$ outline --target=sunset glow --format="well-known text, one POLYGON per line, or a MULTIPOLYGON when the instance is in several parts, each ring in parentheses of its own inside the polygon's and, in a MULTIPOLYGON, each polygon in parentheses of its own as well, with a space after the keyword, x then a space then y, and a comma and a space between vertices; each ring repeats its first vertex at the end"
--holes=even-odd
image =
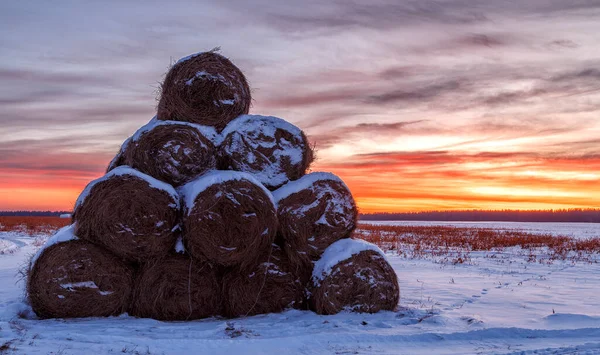
POLYGON ((261 6, 240 1, 206 4, 131 3, 126 6, 74 2, 67 5, 34 6, 16 1, 0 4, 0 30, 7 35, 0 43, 0 138, 0 210, 70 210, 79 193, 91 179, 101 176, 123 140, 154 115, 159 82, 173 59, 218 46, 244 71, 254 91, 251 113, 280 116, 303 128, 316 147, 317 159, 311 170, 336 172, 350 187, 362 212, 478 209, 600 208, 600 36, 600 5, 591 2, 537 1, 502 3, 475 0, 470 3, 450 0, 438 2, 377 1, 364 6, 356 2, 308 2, 304 5, 266 2, 261 6))

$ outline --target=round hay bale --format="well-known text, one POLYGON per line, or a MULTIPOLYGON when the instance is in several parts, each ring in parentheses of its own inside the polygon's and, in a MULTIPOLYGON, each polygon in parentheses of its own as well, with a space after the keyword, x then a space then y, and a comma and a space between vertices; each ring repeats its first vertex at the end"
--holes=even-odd
POLYGON ((220 131, 232 120, 240 115, 248 113, 251 102, 251 95, 249 86, 244 75, 230 60, 214 51, 194 54, 181 59, 173 65, 167 74, 162 86, 157 115, 160 120, 184 121, 214 127, 220 131))
POLYGON ((224 307, 226 316, 231 317, 247 316, 259 314, 280 312, 288 308, 301 308, 304 297, 304 287, 297 274, 293 273, 293 268, 284 252, 274 243, 271 251, 258 266, 247 272, 241 272, 237 270, 232 270, 223 277, 224 307))
POLYGON ((216 169, 216 150, 212 140, 217 134, 212 127, 205 127, 185 122, 165 121, 152 121, 138 130, 133 136, 126 140, 117 156, 109 166, 109 169, 122 165, 126 165, 157 179, 168 183, 175 187, 185 183, 208 171, 216 169))
POLYGON ((223 266, 237 266, 243 269, 256 266, 263 255, 269 251, 269 247, 273 242, 277 229, 277 220, 276 209, 270 192, 249 174, 231 171, 212 171, 185 185, 180 189, 185 203, 183 222, 184 228, 183 236, 185 248, 193 257, 210 261, 223 266))
POLYGON ((27 282, 27 290, 29 299, 34 312, 41 318, 60 318, 101 317, 121 314, 127 311, 133 286, 133 269, 106 250, 88 242, 77 239, 73 234, 73 227, 69 226, 60 230, 34 257, 31 262, 27 282))
POLYGON ((134 316, 168 321, 200 319, 220 315, 222 302, 221 297, 220 283, 216 270, 207 263, 200 262, 184 255, 171 255, 164 259, 143 265, 135 283, 134 295, 130 312, 134 316))
POLYGON ((275 190, 290 181, 297 180, 305 174, 313 159, 313 151, 304 133, 297 127, 279 118, 269 116, 245 115, 239 117, 230 123, 222 133, 223 140, 219 148, 219 167, 223 170, 233 170, 251 173, 266 187, 271 190, 275 190))
POLYGON ((311 173, 296 181, 291 182, 272 193, 278 206, 279 231, 284 243, 284 248, 295 263, 306 263, 303 259, 317 260, 328 246, 340 239, 348 238, 356 227, 358 212, 357 207, 350 191, 340 178, 330 173, 311 173))
POLYGON ((312 309, 319 314, 335 314, 345 310, 363 313, 375 313, 381 310, 394 311, 398 304, 400 295, 397 277, 393 269, 386 260, 385 255, 377 246, 362 240, 345 239, 332 244, 325 252, 322 257, 315 265, 311 281, 309 302, 312 309))
POLYGON ((303 285, 306 287, 311 279, 314 263, 308 256, 307 251, 298 250, 294 249, 288 242, 287 244, 279 232, 276 237, 275 242, 285 253, 291 269, 298 277, 303 285))
POLYGON ((77 200, 74 211, 75 233, 82 239, 104 246, 118 256, 129 261, 142 262, 164 257, 174 247, 177 237, 176 233, 179 215, 179 198, 173 187, 126 166, 120 166, 100 178, 89 183, 77 200))
MULTIPOLYGON (((105 172, 107 173, 119 166, 126 165, 125 161, 125 157, 124 153, 129 144, 133 137, 128 137, 123 143, 115 156, 111 161, 108 166, 105 172)), ((155 115, 149 122, 140 128, 140 130, 146 127, 149 127, 157 123, 159 121, 155 115)))

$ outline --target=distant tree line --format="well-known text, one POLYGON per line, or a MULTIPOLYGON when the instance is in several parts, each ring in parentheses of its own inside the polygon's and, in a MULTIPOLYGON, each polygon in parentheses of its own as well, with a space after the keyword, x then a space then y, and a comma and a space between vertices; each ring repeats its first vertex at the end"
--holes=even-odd
POLYGON ((373 221, 406 220, 431 221, 501 221, 514 222, 577 222, 600 223, 600 209, 560 209, 558 210, 475 210, 453 211, 434 211, 418 212, 361 214, 359 219, 373 221))
POLYGON ((62 214, 67 214, 72 212, 66 211, 0 211, 0 216, 30 216, 39 217, 37 216, 43 217, 47 216, 54 217, 58 217, 62 214))

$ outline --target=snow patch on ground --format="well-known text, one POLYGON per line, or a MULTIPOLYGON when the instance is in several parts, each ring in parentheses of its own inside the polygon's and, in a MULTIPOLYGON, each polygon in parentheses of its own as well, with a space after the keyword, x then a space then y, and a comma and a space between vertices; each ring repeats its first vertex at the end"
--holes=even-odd
POLYGON ((12 240, 0 239, 0 255, 5 254, 12 254, 19 250, 19 245, 17 244, 13 241, 12 240))

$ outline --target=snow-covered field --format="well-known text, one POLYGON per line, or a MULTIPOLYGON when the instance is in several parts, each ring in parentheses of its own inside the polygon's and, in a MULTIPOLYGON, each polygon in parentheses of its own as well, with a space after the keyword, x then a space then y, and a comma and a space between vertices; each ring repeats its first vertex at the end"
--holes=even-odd
MULTIPOLYGON (((528 262, 528 256, 517 248, 510 248, 499 251, 473 252, 469 263, 453 265, 443 263, 435 258, 407 258, 390 254, 389 258, 399 277, 401 292, 400 309, 396 312, 383 312, 375 315, 345 314, 323 317, 307 311, 294 311, 232 320, 216 319, 188 322, 163 322, 147 319, 137 319, 126 316, 104 319, 56 320, 36 320, 23 300, 23 284, 18 275, 19 268, 38 247, 41 239, 13 232, 0 232, 0 353, 37 354, 267 354, 275 353, 294 354, 600 354, 600 256, 593 256, 594 263, 556 260, 550 263, 528 262)), ((578 232, 592 237, 595 232, 578 232)))

